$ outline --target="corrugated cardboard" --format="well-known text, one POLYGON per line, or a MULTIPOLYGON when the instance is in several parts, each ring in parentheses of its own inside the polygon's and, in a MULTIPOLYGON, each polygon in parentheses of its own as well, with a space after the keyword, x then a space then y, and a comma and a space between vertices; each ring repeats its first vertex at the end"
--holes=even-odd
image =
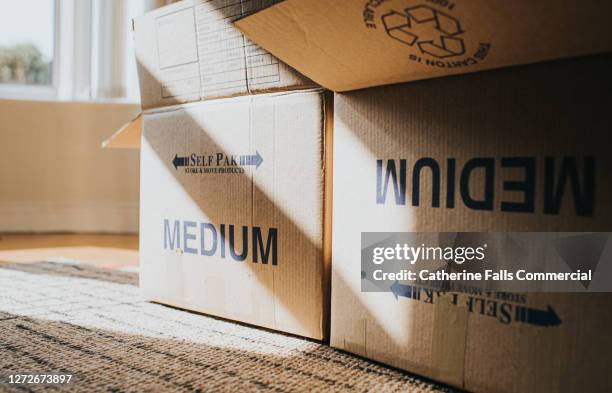
POLYGON ((330 158, 331 128, 326 129, 331 110, 331 98, 321 91, 309 91, 238 97, 165 108, 144 113, 141 153, 140 283, 145 299, 321 340, 327 336, 330 256, 329 208, 324 204, 331 189, 325 184, 331 180, 325 161, 330 158))
POLYGON ((451 295, 422 291, 419 299, 395 298, 392 293, 361 293, 361 232, 445 231, 610 231, 612 227, 612 166, 609 109, 612 104, 612 56, 606 55, 377 88, 335 95, 334 130, 334 180, 331 345, 475 392, 564 392, 611 391, 612 381, 607 370, 612 362, 612 337, 608 332, 612 321, 612 297, 607 294, 575 294, 459 295, 456 306, 451 295), (400 179, 401 160, 405 158, 406 190, 404 202, 390 183, 384 202, 377 203, 377 160, 382 160, 384 172, 393 159, 400 179), (492 160, 492 204, 466 204, 465 200, 486 201, 484 168, 473 171, 467 179, 467 197, 460 193, 461 173, 466 163, 475 157, 492 160), (521 322, 514 317, 518 306, 554 311, 561 321, 546 327, 521 322), (526 181, 526 168, 509 158, 522 158, 535 161, 534 205, 530 208, 530 188, 513 187, 526 181), (431 165, 414 175, 414 163, 427 156, 439 165, 440 187, 434 187, 431 165), (555 197, 546 194, 547 180, 552 180, 555 197), (414 181, 421 187, 416 201, 414 181), (528 206, 524 211, 512 211, 515 206, 528 206), (585 164, 593 159, 593 171, 585 164), (439 205, 433 198, 439 190, 439 205))
POLYGON ((185 0, 153 11, 134 19, 133 23, 136 55, 141 93, 141 102, 144 109, 208 99, 275 90, 288 90, 315 86, 312 82, 245 38, 231 23, 235 19, 272 4, 275 0, 185 0))
POLYGON ((108 138, 102 142, 102 148, 116 148, 139 149, 140 145, 142 126, 142 115, 141 113, 129 122, 125 124, 108 138))
POLYGON ((604 52, 612 50, 611 2, 592 0, 538 0, 347 0, 339 1, 317 0, 287 0, 236 22, 237 26, 251 39, 291 66, 321 85, 338 92, 374 86, 397 83, 575 56, 604 52))

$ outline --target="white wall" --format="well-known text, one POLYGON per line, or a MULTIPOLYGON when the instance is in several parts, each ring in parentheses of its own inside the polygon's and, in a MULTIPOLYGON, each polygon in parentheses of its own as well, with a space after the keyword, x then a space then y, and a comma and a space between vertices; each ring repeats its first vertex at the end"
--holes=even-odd
POLYGON ((139 152, 135 150, 100 149, 101 141, 138 113, 139 105, 93 103, 39 102, 0 100, 0 232, 43 232, 64 231, 87 232, 138 232, 139 152))

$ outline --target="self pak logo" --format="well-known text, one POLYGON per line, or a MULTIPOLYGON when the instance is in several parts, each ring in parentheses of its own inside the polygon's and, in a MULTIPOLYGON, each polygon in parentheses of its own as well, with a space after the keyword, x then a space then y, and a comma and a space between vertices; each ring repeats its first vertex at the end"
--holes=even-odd
POLYGON ((490 43, 479 43, 476 50, 470 55, 469 50, 470 43, 466 41, 465 32, 460 19, 451 13, 455 8, 455 4, 446 0, 429 0, 424 3, 408 5, 404 2, 400 4, 386 0, 367 0, 363 12, 364 23, 367 28, 384 30, 387 37, 406 45, 409 60, 436 68, 453 68, 469 66, 485 59, 490 49, 490 43))
POLYGON ((529 325, 533 327, 553 328, 561 325, 563 321, 551 305, 547 305, 542 308, 530 307, 525 304, 527 300, 526 296, 503 292, 477 292, 473 294, 458 293, 454 292, 438 291, 413 285, 400 284, 395 282, 390 289, 397 302, 401 298, 428 304, 436 304, 444 301, 453 306, 462 307, 470 313, 484 317, 493 318, 502 324, 507 325, 512 323, 529 325))
POLYGON ((246 167, 250 166, 258 169, 263 162, 263 158, 257 150, 253 155, 238 155, 228 154, 220 152, 208 154, 201 154, 195 153, 183 156, 176 154, 172 160, 172 164, 176 170, 182 169, 186 174, 243 174, 246 167))

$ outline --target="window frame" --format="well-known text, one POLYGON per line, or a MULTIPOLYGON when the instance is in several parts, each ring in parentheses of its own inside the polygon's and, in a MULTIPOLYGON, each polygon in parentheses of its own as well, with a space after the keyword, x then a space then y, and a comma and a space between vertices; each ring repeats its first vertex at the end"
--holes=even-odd
POLYGON ((53 40, 54 45, 52 66, 51 81, 50 85, 32 85, 13 83, 0 83, 0 99, 16 99, 39 100, 54 100, 58 98, 58 91, 60 72, 61 67, 60 50, 61 11, 60 0, 53 0, 54 17, 53 40))
MULTIPOLYGON (((50 85, 33 85, 0 83, 0 99, 43 101, 113 102, 130 103, 140 103, 139 89, 129 90, 138 84, 135 66, 131 71, 128 62, 135 61, 127 45, 122 45, 117 54, 121 59, 126 93, 124 97, 108 98, 98 95, 100 71, 103 66, 100 61, 106 57, 94 51, 99 51, 100 25, 112 24, 113 13, 108 10, 112 5, 110 0, 54 0, 54 29, 53 33, 54 55, 52 67, 52 80, 50 85)), ((128 12, 128 9, 145 12, 159 5, 159 0, 142 0, 142 6, 130 8, 125 1, 120 3, 124 8, 121 12, 128 12)), ((131 30, 125 32, 129 37, 131 30)))

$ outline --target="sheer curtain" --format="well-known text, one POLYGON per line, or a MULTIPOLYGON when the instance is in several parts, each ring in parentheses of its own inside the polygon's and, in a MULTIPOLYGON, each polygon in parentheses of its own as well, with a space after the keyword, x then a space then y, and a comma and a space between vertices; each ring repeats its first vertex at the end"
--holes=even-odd
POLYGON ((114 100, 139 101, 139 94, 132 38, 132 19, 150 10, 174 2, 169 0, 59 0, 61 29, 60 33, 60 78, 58 98, 62 100, 90 100, 99 101, 114 100))

